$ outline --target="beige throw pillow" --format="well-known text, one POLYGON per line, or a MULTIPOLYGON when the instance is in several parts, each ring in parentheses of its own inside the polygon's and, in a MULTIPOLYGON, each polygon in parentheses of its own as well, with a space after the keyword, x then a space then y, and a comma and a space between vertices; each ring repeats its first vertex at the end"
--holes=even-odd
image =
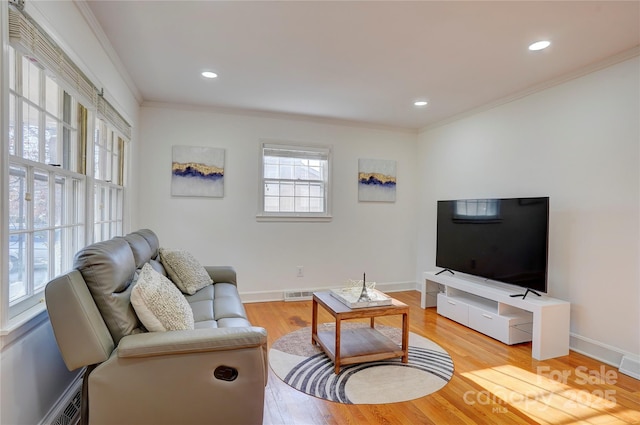
POLYGON ((137 280, 131 292, 131 302, 138 317, 147 330, 155 332, 177 330, 194 329, 194 322, 193 311, 183 295, 169 279, 155 271, 150 264, 146 263, 141 270, 137 280))
POLYGON ((181 291, 186 294, 192 295, 199 290, 213 283, 211 278, 205 269, 196 259, 193 255, 186 251, 160 248, 160 258, 168 276, 181 291))

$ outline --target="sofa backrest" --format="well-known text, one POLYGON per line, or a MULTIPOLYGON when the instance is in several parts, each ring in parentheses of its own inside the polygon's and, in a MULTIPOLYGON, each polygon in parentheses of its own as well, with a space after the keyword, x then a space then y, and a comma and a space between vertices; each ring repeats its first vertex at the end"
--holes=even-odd
POLYGON ((66 366, 70 371, 85 366, 100 363, 108 359, 115 347, 113 339, 80 273, 76 269, 57 277, 48 283, 45 289, 45 295, 49 317, 59 349, 66 366))
POLYGON ((74 266, 82 275, 97 307, 116 345, 123 336, 142 331, 142 326, 130 302, 130 296, 136 274, 136 270, 146 263, 156 258, 158 251, 158 239, 152 231, 145 229, 130 234, 124 237, 117 237, 107 241, 95 243, 84 248, 77 253, 74 260, 74 266))

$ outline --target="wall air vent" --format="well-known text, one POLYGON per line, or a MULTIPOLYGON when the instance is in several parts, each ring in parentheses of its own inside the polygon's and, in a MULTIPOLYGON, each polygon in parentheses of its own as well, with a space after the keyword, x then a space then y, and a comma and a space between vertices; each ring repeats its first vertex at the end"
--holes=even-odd
POLYGON ((312 300, 313 292, 317 292, 314 290, 308 290, 304 291, 298 290, 293 290, 289 291, 284 291, 284 301, 293 301, 312 300))

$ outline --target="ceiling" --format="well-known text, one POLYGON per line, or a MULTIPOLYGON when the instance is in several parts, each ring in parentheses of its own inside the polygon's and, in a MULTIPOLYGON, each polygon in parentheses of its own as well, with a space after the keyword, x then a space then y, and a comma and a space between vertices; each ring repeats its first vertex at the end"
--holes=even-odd
POLYGON ((289 1, 134 1, 76 0, 90 8, 112 47, 134 92, 142 103, 154 102, 292 114, 412 130, 418 130, 490 104, 495 104, 556 82, 607 61, 637 55, 640 42, 640 1, 517 1, 503 2, 467 1, 289 1), (553 42, 546 50, 531 53, 526 46, 543 38, 553 42), (201 71, 212 70, 220 76, 212 81, 199 76, 201 71), (428 100, 427 107, 414 108, 413 101, 421 99, 428 100))

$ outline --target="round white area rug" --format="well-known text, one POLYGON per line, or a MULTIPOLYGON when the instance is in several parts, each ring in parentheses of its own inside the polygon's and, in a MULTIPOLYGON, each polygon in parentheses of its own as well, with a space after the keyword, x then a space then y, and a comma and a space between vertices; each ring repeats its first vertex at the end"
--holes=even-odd
MULTIPOLYGON (((292 387, 307 394, 331 401, 348 404, 381 404, 407 401, 428 395, 444 387, 452 377, 454 368, 451 357, 444 349, 432 341, 413 333, 409 334, 409 363, 402 363, 400 358, 342 366, 339 373, 335 375, 333 363, 319 347, 311 343, 311 327, 306 327, 285 335, 274 343, 269 352, 269 362, 272 369, 279 378, 292 387)), ((400 345, 401 341, 401 329, 376 324, 376 329, 400 345)), ((342 330, 358 326, 369 326, 365 323, 348 323, 342 322, 342 330)), ((319 324, 319 331, 335 328, 335 323, 319 324)))

